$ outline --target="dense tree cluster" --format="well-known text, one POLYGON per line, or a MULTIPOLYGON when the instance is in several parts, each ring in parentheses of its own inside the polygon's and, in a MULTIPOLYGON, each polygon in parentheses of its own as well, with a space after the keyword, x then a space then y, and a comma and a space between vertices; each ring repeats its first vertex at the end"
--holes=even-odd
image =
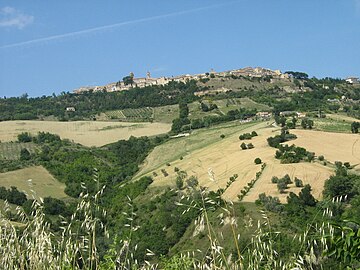
POLYGON ((301 122, 301 126, 305 129, 312 129, 314 124, 313 120, 307 118, 303 118, 301 122))
POLYGON ((201 108, 202 111, 204 112, 208 112, 214 110, 218 108, 216 104, 215 103, 211 103, 209 106, 205 103, 204 102, 200 102, 201 108))
POLYGON ((255 132, 257 131, 253 131, 250 133, 246 133, 242 134, 239 136, 239 140, 248 140, 253 139, 251 138, 259 135, 255 132))
POLYGON ((284 73, 291 75, 293 78, 298 79, 304 80, 308 79, 308 74, 307 74, 303 72, 287 71, 284 73))
POLYGON ((292 134, 285 128, 283 128, 280 135, 275 135, 277 136, 267 138, 267 143, 268 141, 269 146, 277 148, 281 143, 289 141, 297 138, 296 135, 292 134))
POLYGON ((358 133, 359 131, 360 126, 360 122, 353 122, 351 125, 351 129, 352 133, 358 133))
POLYGON ((19 191, 16 187, 13 186, 9 189, 4 188, 6 187, 0 187, 0 199, 5 200, 6 200, 10 203, 21 206, 27 201, 27 197, 26 197, 25 193, 19 191))

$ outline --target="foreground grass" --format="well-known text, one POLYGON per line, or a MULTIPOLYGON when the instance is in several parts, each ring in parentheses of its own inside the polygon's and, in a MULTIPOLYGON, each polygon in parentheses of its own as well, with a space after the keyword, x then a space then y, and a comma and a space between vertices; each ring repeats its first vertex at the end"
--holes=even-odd
MULTIPOLYGON (((100 269, 104 270, 117 269, 225 269, 233 270, 242 269, 323 269, 324 253, 329 252, 328 241, 333 239, 334 228, 328 222, 307 229, 303 234, 294 237, 293 244, 298 247, 298 252, 288 257, 280 256, 277 250, 275 239, 281 233, 273 230, 269 217, 263 212, 259 212, 257 223, 252 225, 252 234, 244 238, 236 233, 238 224, 236 216, 242 213, 241 209, 234 209, 234 205, 227 203, 220 203, 217 199, 211 199, 205 189, 197 191, 188 191, 197 193, 201 200, 176 203, 179 207, 199 209, 199 216, 195 223, 195 231, 201 233, 203 238, 207 239, 207 245, 203 247, 205 251, 199 258, 196 254, 180 250, 173 256, 156 261, 151 259, 154 255, 151 250, 147 250, 145 261, 139 262, 132 257, 137 246, 132 240, 131 234, 125 239, 115 239, 115 243, 108 248, 104 255, 100 254, 97 241, 100 235, 103 239, 111 240, 102 220, 106 220, 106 212, 98 205, 103 189, 93 196, 85 193, 81 195, 76 210, 69 220, 63 220, 59 235, 55 235, 46 221, 41 204, 35 200, 30 214, 25 213, 18 209, 18 223, 11 222, 6 218, 7 210, 1 211, 0 220, 0 264, 2 269, 46 270, 59 269, 100 269), (223 246, 221 223, 225 226, 234 247, 232 251, 223 246), (222 210, 218 218, 220 225, 216 225, 213 220, 216 213, 215 209, 222 210), (241 240, 247 243, 240 244, 241 240)), ((123 213, 129 221, 128 227, 135 234, 137 229, 131 224, 134 218, 133 213, 123 213)), ((325 211, 325 215, 331 216, 331 212, 325 211)))

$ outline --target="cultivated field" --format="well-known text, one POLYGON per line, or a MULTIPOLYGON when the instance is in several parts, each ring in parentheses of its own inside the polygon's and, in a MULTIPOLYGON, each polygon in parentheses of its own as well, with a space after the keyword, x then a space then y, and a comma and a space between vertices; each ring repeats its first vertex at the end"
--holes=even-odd
POLYGON ((100 146, 123 139, 127 139, 131 136, 137 136, 135 137, 156 135, 168 132, 171 126, 170 124, 162 123, 132 123, 85 121, 67 122, 45 121, 7 121, 5 122, 0 122, 0 141, 5 142, 17 140, 17 135, 23 132, 28 132, 35 134, 40 131, 48 132, 60 135, 61 138, 65 139, 65 138, 87 146, 100 146))
POLYGON ((153 119, 154 109, 149 107, 145 107, 145 108, 134 109, 130 109, 118 110, 106 112, 106 115, 112 119, 118 119, 124 121, 130 121, 128 122, 135 121, 148 121, 151 119, 153 119))
POLYGON ((164 166, 167 171, 172 171, 173 172, 175 164, 182 156, 183 158, 182 163, 192 161, 193 159, 193 153, 197 151, 204 150, 218 144, 228 140, 228 136, 236 137, 239 132, 243 133, 243 130, 249 129, 253 126, 263 126, 267 123, 252 122, 254 123, 241 124, 238 122, 232 122, 206 129, 195 130, 190 136, 186 137, 173 139, 155 148, 146 159, 139 172, 134 178, 138 178, 154 171, 159 171, 160 168, 164 166), (225 135, 225 139, 220 138, 221 133, 225 135), (167 163, 171 163, 171 167, 166 166, 167 163))
POLYGON ((293 142, 297 145, 305 148, 310 151, 315 152, 317 156, 322 155, 328 160, 332 163, 336 161, 349 162, 353 165, 360 164, 360 136, 357 134, 346 134, 304 130, 297 129, 292 131, 292 133, 296 134, 298 138, 293 142))
POLYGON ((239 109, 240 107, 248 109, 256 109, 259 111, 270 111, 272 107, 266 106, 268 105, 258 103, 254 101, 249 98, 233 98, 231 99, 216 100, 212 103, 214 103, 218 106, 219 110, 225 114, 229 111, 232 110, 239 109))
POLYGON ((343 120, 345 119, 334 118, 330 115, 325 118, 311 118, 314 122, 314 129, 316 130, 329 132, 346 133, 351 133, 351 122, 347 121, 343 120))
POLYGON ((0 173, 0 186, 3 186, 9 188, 12 186, 16 186, 19 190, 25 192, 28 196, 28 198, 37 198, 42 197, 42 198, 50 196, 56 198, 66 198, 67 196, 64 192, 65 184, 61 183, 54 178, 46 169, 41 166, 37 166, 35 167, 31 167, 9 172, 4 173, 0 173))
POLYGON ((315 198, 319 199, 322 197, 322 193, 325 181, 327 179, 334 174, 333 170, 328 167, 315 163, 309 163, 305 162, 292 164, 282 164, 274 162, 267 165, 262 175, 255 184, 248 194, 244 197, 243 201, 248 202, 254 202, 262 192, 272 196, 278 197, 282 203, 286 202, 286 198, 290 192, 298 193, 302 188, 295 187, 294 183, 289 185, 284 194, 280 194, 277 189, 277 184, 272 183, 271 180, 272 176, 282 177, 288 174, 293 182, 295 177, 296 177, 302 180, 304 185, 310 184, 312 188, 312 193, 315 198))
MULTIPOLYGON (((288 173, 293 181, 295 177, 302 179, 304 184, 310 184, 313 190, 313 194, 317 199, 321 198, 325 180, 334 173, 333 166, 325 166, 317 162, 310 163, 304 162, 293 164, 282 164, 274 156, 276 149, 268 146, 266 139, 279 133, 279 128, 269 127, 267 122, 257 122, 240 126, 221 126, 216 129, 200 130, 188 137, 174 139, 156 148, 149 156, 136 178, 142 175, 155 175, 152 187, 175 186, 176 175, 175 168, 186 171, 189 176, 194 175, 198 177, 199 185, 208 187, 212 190, 225 187, 231 176, 237 173, 238 177, 225 191, 224 198, 230 200, 237 200, 237 196, 244 187, 253 179, 261 167, 254 164, 254 158, 259 157, 268 165, 254 186, 242 201, 253 202, 257 199, 259 194, 264 192, 268 195, 279 197, 280 201, 285 202, 289 191, 298 193, 302 188, 296 188, 294 184, 290 184, 285 194, 280 194, 277 189, 277 185, 271 183, 272 176, 282 177, 288 173), (237 138, 241 133, 254 131, 255 129, 259 135, 251 140, 246 140, 245 144, 250 142, 256 147, 249 150, 240 150, 241 141, 237 138), (215 173, 215 181, 211 181, 209 175, 209 169, 215 173), (224 140, 219 138, 220 134, 225 134, 224 140), (164 176, 162 170, 165 170, 168 176, 164 176)), ((317 156, 324 155, 326 160, 333 162, 338 161, 349 162, 353 165, 360 163, 360 137, 357 135, 296 129, 291 131, 299 138, 288 143, 304 147, 308 150, 315 152, 317 156)))
MULTIPOLYGON (((171 105, 156 107, 148 107, 136 109, 127 109, 121 110, 109 111, 105 113, 108 119, 118 119, 122 121, 133 122, 149 121, 150 119, 155 122, 170 123, 179 116, 179 107, 176 103, 176 105, 171 105)), ((204 99, 203 102, 208 105, 211 103, 218 105, 218 110, 214 110, 209 112, 204 112, 201 110, 201 106, 198 101, 188 104, 189 110, 189 118, 192 119, 202 118, 203 117, 213 115, 213 116, 226 114, 228 111, 233 110, 241 108, 240 107, 248 109, 256 109, 260 111, 267 111, 272 109, 269 106, 262 104, 256 102, 248 98, 235 98, 218 100, 214 100, 210 99, 204 99)))

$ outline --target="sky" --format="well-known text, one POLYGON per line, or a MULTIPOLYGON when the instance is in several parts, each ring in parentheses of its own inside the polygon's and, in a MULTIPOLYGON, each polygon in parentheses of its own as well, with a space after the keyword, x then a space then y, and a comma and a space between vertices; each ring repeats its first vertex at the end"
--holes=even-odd
POLYGON ((360 0, 183 0, 179 1, 159 0, 75 0, 31 0, 0 0, 0 97, 19 96, 26 93, 33 97, 71 91, 82 86, 102 85, 120 80, 131 72, 137 77, 145 77, 147 70, 154 77, 203 73, 211 70, 222 71, 251 66, 275 69, 301 71, 317 77, 335 77, 360 76, 360 0))

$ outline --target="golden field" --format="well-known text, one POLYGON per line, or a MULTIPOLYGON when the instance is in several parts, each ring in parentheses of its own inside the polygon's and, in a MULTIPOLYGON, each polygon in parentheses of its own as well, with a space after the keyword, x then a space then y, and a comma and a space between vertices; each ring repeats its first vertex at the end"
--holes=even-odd
POLYGON ((156 135, 168 132, 171 128, 171 124, 161 123, 133 123, 89 121, 64 122, 50 121, 8 121, 4 122, 0 122, 0 141, 5 142, 17 140, 17 135, 23 132, 30 132, 32 135, 38 133, 39 131, 48 132, 59 135, 62 139, 68 139, 86 146, 100 146, 114 142, 123 139, 127 139, 131 136, 135 136, 135 137, 156 135))
POLYGON ((34 198, 39 199, 37 198, 51 197, 60 199, 68 197, 64 192, 65 184, 61 183, 52 176, 44 167, 40 166, 36 166, 13 171, 4 173, 0 173, 0 186, 5 186, 3 187, 9 188, 12 186, 16 186, 18 190, 24 192, 27 196, 30 199, 34 198))
MULTIPOLYGON (((246 184, 255 178, 256 172, 260 171, 260 165, 254 165, 254 159, 258 157, 268 165, 254 186, 243 200, 253 202, 257 199, 259 194, 264 192, 268 195, 277 196, 282 202, 286 202, 286 198, 289 192, 299 192, 302 188, 297 188, 292 183, 283 195, 278 192, 276 184, 271 183, 272 176, 282 177, 288 173, 293 181, 295 177, 302 179, 303 183, 312 185, 314 197, 321 198, 325 180, 335 173, 332 165, 325 166, 318 162, 304 162, 293 164, 282 164, 274 156, 276 149, 268 146, 266 139, 279 133, 279 129, 268 125, 269 123, 262 122, 249 125, 240 125, 227 129, 209 130, 203 133, 192 134, 185 138, 178 138, 156 148, 148 157, 136 178, 143 175, 150 175, 154 177, 153 187, 174 186, 176 177, 175 167, 186 172, 189 176, 194 175, 198 177, 199 185, 205 186, 212 190, 225 187, 231 176, 237 173, 238 177, 227 189, 223 195, 226 200, 237 200, 237 196, 246 184), (256 148, 241 151, 240 145, 243 141, 238 140, 239 134, 254 131, 258 132, 258 136, 244 142, 253 144, 256 148), (187 142, 192 139, 199 146, 191 148, 187 142), (209 169, 215 174, 215 181, 210 180, 209 169), (177 153, 181 153, 182 161, 178 155, 174 157, 169 153, 177 153), (163 169, 169 174, 166 178, 161 171, 163 169), (224 133, 225 139, 217 138, 224 133), (212 136, 219 139, 210 140, 212 136)), ((360 144, 358 135, 325 132, 295 129, 290 132, 297 135, 298 139, 288 142, 288 144, 293 144, 304 147, 309 151, 315 152, 317 156, 322 155, 330 162, 340 161, 349 162, 353 165, 360 163, 360 144)))
POLYGON ((292 133, 296 134, 298 138, 293 142, 297 145, 305 148, 309 151, 315 152, 317 156, 322 155, 326 158, 325 159, 333 163, 336 161, 349 162, 353 165, 360 164, 360 136, 357 134, 351 134, 333 133, 317 131, 303 130, 293 130, 292 133))

